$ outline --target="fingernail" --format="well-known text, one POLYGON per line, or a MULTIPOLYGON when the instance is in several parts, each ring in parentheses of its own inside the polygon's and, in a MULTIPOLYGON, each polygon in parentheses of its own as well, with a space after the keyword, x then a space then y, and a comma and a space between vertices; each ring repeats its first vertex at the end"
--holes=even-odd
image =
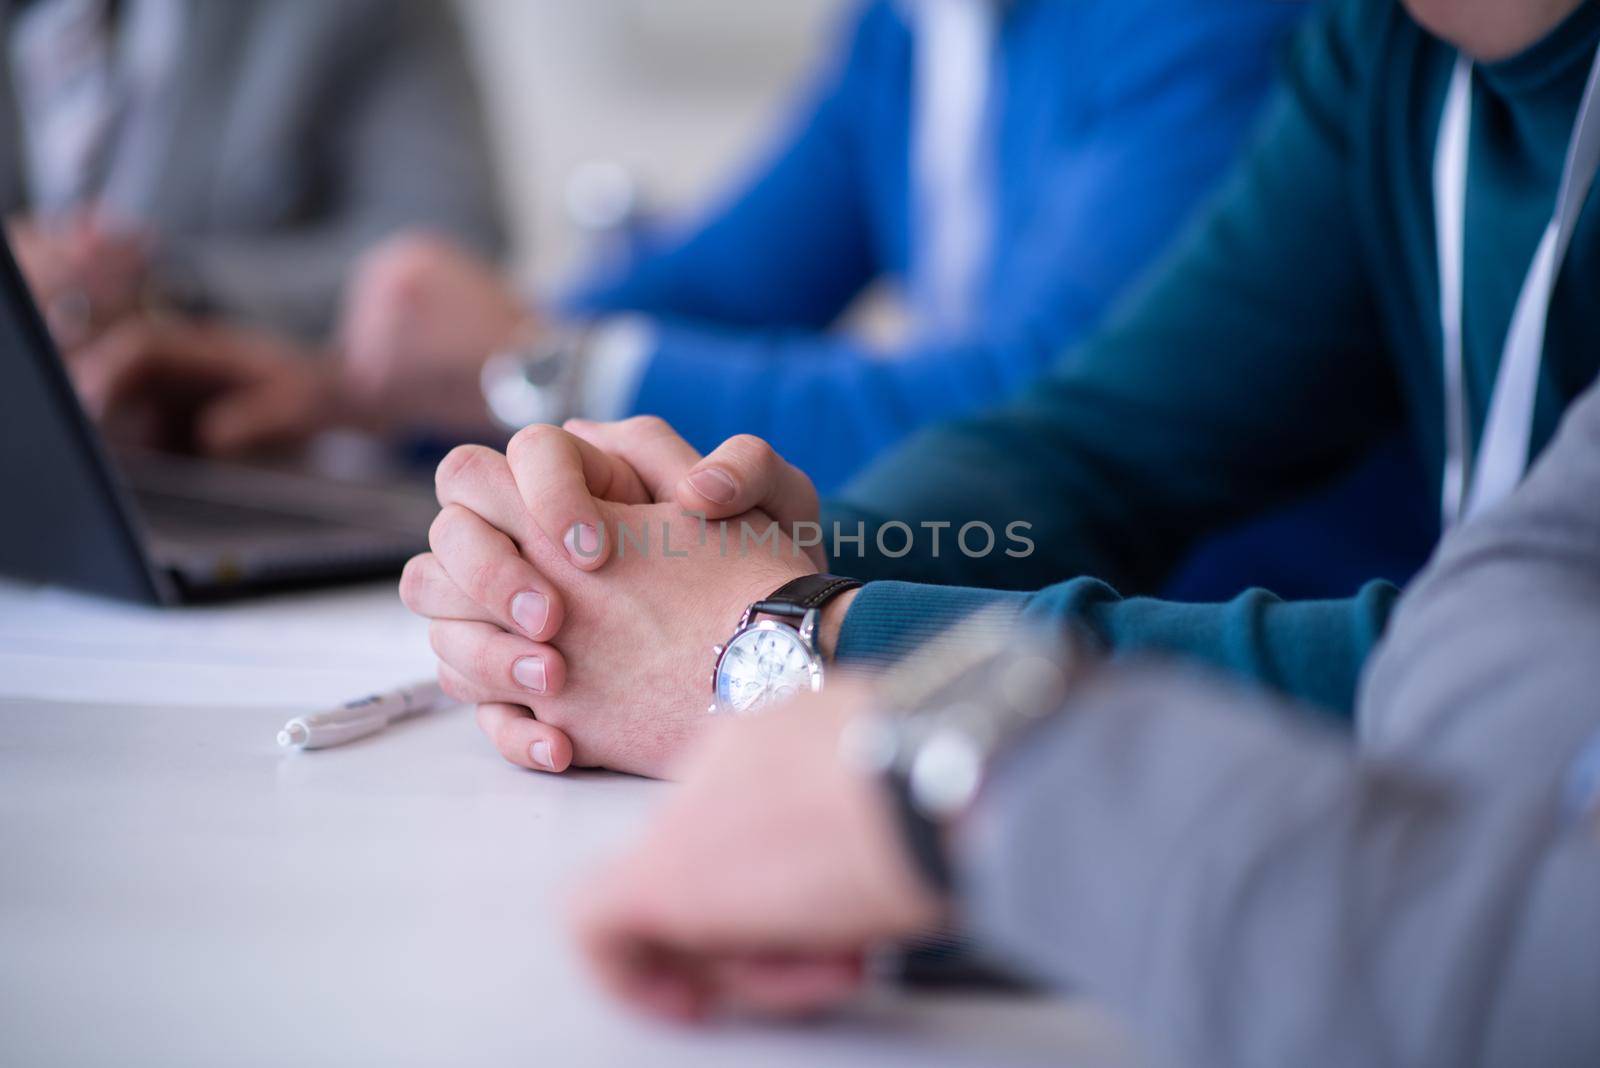
POLYGON ((570 556, 580 565, 593 561, 599 556, 601 545, 600 535, 594 526, 587 524, 574 524, 567 532, 564 542, 570 556))
POLYGON ((530 747, 530 758, 535 764, 548 770, 554 771, 554 767, 550 743, 546 740, 537 740, 530 747))
POLYGON ((514 620, 530 637, 540 632, 547 621, 549 605, 548 599, 541 593, 530 591, 517 594, 511 602, 511 613, 514 620))
POLYGON ((513 676, 520 685, 534 693, 544 693, 546 686, 546 678, 545 665, 540 657, 523 657, 513 663, 513 676))
POLYGON ((732 500, 736 493, 736 487, 730 476, 715 468, 707 468, 689 476, 690 485, 704 497, 716 503, 726 503, 732 500))

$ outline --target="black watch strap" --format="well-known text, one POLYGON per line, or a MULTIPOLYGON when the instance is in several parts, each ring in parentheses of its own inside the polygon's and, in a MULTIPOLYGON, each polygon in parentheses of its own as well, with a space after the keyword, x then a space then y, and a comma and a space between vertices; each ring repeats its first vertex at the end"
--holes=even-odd
POLYGON ((914 799, 908 778, 896 772, 890 772, 883 779, 893 804, 895 819, 900 831, 902 842, 918 873, 931 888, 942 896, 953 890, 954 880, 950 859, 946 854, 942 827, 921 810, 914 799))
POLYGON ((792 617, 804 616, 809 610, 820 609, 836 596, 862 585, 854 579, 824 574, 813 574, 797 578, 785 584, 766 599, 751 606, 750 613, 792 617))

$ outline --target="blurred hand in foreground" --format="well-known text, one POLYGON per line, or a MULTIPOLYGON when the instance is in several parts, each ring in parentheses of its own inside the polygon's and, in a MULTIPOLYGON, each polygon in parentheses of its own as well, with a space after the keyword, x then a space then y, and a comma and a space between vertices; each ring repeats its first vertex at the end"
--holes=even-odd
POLYGON ((865 955, 873 947, 931 932, 943 920, 944 905, 917 873, 897 833, 884 788, 840 757, 839 734, 869 699, 866 690, 841 682, 824 694, 806 695, 765 715, 718 720, 673 772, 684 784, 636 846, 584 883, 575 896, 574 924, 583 952, 607 989, 638 1009, 677 1020, 697 1020, 716 1013, 807 1014, 838 1004, 860 989, 865 955))
POLYGON ((168 317, 141 316, 124 319, 68 358, 68 366, 86 410, 112 438, 154 448, 226 457, 294 443, 341 419, 337 385, 326 357, 271 334, 207 322, 168 317))
POLYGON ((344 354, 346 384, 354 401, 394 425, 415 425, 472 435, 492 425, 480 389, 480 372, 485 359, 534 327, 532 316, 504 277, 493 267, 444 238, 408 234, 385 242, 366 255, 357 267, 345 297, 340 339, 344 354))

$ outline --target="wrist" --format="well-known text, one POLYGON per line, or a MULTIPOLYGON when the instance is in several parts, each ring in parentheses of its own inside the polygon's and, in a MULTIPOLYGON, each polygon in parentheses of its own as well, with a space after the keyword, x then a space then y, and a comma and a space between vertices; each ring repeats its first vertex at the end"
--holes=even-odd
POLYGON ((848 591, 836 597, 823 608, 819 618, 816 638, 818 650, 825 661, 831 662, 835 660, 840 632, 851 605, 861 590, 857 588, 848 591))
POLYGON ((748 714, 762 710, 772 703, 820 691, 829 672, 818 629, 824 612, 836 601, 852 592, 859 584, 852 579, 809 571, 796 575, 791 571, 790 579, 747 603, 730 638, 712 647, 714 661, 711 673, 712 713, 748 714))
POLYGON ((859 679, 841 681, 817 707, 802 709, 803 719, 825 721, 839 777, 827 792, 834 819, 822 814, 818 819, 835 824, 829 836, 840 847, 839 870, 857 873, 854 897, 872 917, 868 924, 876 938, 892 941, 918 938, 941 928, 951 911, 950 897, 943 888, 927 878, 918 860, 905 847, 902 819, 889 783, 877 775, 864 775, 852 756, 847 737, 859 730, 863 717, 873 715, 874 691, 859 679))
POLYGON ((324 425, 379 437, 394 432, 397 424, 395 406, 386 394, 376 394, 354 381, 343 353, 330 346, 319 351, 314 359, 307 362, 310 372, 317 381, 317 394, 321 403, 320 416, 324 425))
MULTIPOLYGON (((883 864, 877 872, 874 882, 884 894, 885 925, 892 938, 913 938, 938 929, 944 925, 951 911, 952 887, 950 880, 931 874, 924 859, 911 846, 906 837, 904 814, 898 810, 894 793, 885 782, 878 784, 877 817, 881 834, 883 864)), ((948 853, 944 853, 940 871, 948 872, 948 853)))

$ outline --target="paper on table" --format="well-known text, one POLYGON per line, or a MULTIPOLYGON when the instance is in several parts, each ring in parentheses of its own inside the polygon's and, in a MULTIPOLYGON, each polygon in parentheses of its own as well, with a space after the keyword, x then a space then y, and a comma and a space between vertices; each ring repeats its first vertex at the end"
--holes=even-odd
POLYGON ((326 592, 297 594, 198 608, 158 608, 122 603, 66 591, 0 582, 0 696, 55 700, 228 707, 292 707, 336 703, 364 693, 430 677, 434 663, 423 622, 403 609, 390 582, 326 592))

